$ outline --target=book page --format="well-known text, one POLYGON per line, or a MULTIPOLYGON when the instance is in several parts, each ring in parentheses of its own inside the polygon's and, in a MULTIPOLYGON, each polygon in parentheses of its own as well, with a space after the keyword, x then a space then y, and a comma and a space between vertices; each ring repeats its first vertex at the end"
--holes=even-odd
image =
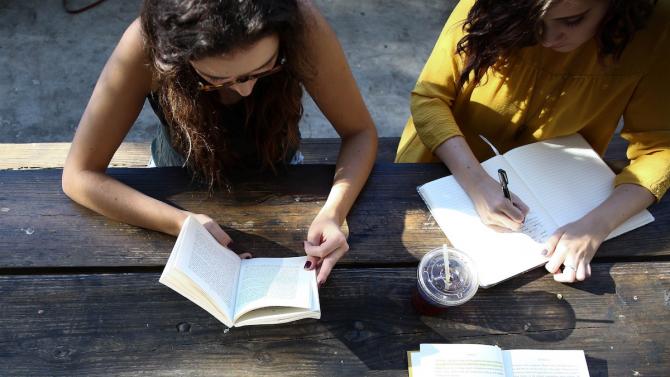
POLYGON ((503 356, 506 365, 511 372, 510 376, 519 377, 589 377, 589 374, 584 352, 580 350, 512 350, 503 352, 503 356))
POLYGON ((205 228, 190 216, 184 224, 187 230, 181 243, 177 261, 177 268, 197 284, 202 291, 227 315, 232 319, 235 305, 235 294, 240 267, 240 259, 238 255, 219 244, 205 228))
POLYGON ((413 377, 456 377, 461 376, 484 377, 505 377, 505 372, 501 350, 496 346, 461 344, 421 344, 419 352, 411 352, 410 357, 411 372, 413 377))
MULTIPOLYGON (((519 147, 507 152, 505 156, 517 173, 559 227, 579 219, 607 199, 614 189, 615 174, 611 170, 581 135, 577 134, 519 147)), ((614 231, 608 239, 654 220, 651 214, 646 210, 632 218, 614 231)))
POLYGON ((234 325, 238 327, 252 325, 273 324, 277 324, 289 322, 301 319, 311 318, 318 319, 321 317, 320 309, 314 309, 316 310, 291 307, 263 307, 240 315, 234 325))
POLYGON ((303 268, 308 257, 296 257, 292 258, 255 258, 242 261, 239 278, 235 312, 235 320, 249 311, 263 307, 292 307, 306 309, 310 309, 312 305, 312 286, 316 280, 315 270, 308 271, 303 268))
POLYGON ((547 258, 541 255, 543 248, 542 244, 556 227, 550 218, 503 157, 498 156, 484 162, 482 166, 487 173, 498 180, 497 170, 501 168, 506 171, 509 179, 509 189, 523 200, 530 208, 524 227, 521 232, 499 232, 483 224, 470 198, 452 175, 424 184, 418 190, 434 217, 453 246, 467 253, 476 264, 479 275, 480 286, 485 288, 518 274, 522 273, 545 263, 547 258))

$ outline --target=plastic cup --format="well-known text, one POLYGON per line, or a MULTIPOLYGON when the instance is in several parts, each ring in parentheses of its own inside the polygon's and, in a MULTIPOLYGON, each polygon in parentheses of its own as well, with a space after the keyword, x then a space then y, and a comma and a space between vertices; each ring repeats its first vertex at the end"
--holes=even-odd
POLYGON ((428 315, 434 315, 444 312, 447 308, 465 303, 475 295, 479 286, 477 272, 471 259, 464 253, 456 249, 448 247, 439 247, 424 255, 419 264, 417 272, 417 286, 412 298, 413 305, 419 314, 428 315), (450 278, 448 280, 445 271, 445 258, 448 254, 450 278))

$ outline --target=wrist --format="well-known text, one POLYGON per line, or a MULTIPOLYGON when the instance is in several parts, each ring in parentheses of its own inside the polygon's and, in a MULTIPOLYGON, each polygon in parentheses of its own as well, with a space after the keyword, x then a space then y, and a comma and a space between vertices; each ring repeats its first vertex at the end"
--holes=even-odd
MULTIPOLYGON (((473 169, 464 174, 454 175, 459 184, 463 187, 464 191, 470 196, 481 196, 482 192, 486 190, 483 189, 493 180, 483 169, 479 168, 480 169, 473 169)), ((500 185, 497 182, 493 182, 498 186, 500 185)))
POLYGON ((178 236, 184 223, 185 222, 189 215, 194 215, 194 214, 188 211, 183 210, 179 210, 174 218, 174 220, 172 226, 171 234, 174 236, 178 236))
POLYGON ((613 221, 608 220, 607 216, 601 216, 597 211, 592 211, 585 216, 581 221, 584 222, 586 227, 593 230, 594 233, 602 239, 604 240, 617 226, 613 221))
POLYGON ((344 222, 345 218, 335 207, 324 206, 319 212, 316 217, 315 221, 323 219, 327 219, 333 221, 340 227, 344 222))

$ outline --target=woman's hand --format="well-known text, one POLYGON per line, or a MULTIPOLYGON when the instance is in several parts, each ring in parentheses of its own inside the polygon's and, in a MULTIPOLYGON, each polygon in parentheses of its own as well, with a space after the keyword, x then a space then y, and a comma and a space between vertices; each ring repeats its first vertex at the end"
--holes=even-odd
POLYGON ((596 252, 601 244, 610 232, 609 227, 603 225, 603 221, 594 221, 590 216, 586 216, 581 219, 560 228, 548 239, 545 245, 547 253, 547 256, 551 257, 549 261, 545 266, 548 271, 554 274, 554 279, 559 282, 570 283, 577 281, 582 281, 591 276, 591 268, 590 263, 596 252), (561 265, 565 266, 562 271, 560 269, 561 265))
POLYGON ((473 203, 483 223, 499 231, 518 231, 522 226, 529 209, 517 196, 510 192, 512 201, 504 197, 500 183, 486 173, 472 152, 465 140, 462 136, 456 136, 445 141, 435 150, 435 154, 442 160, 452 173, 455 178, 468 194, 473 203))
POLYGON ((338 221, 333 217, 326 215, 320 213, 313 221, 308 232, 307 241, 304 241, 304 245, 305 251, 308 256, 308 260, 305 265, 305 269, 310 270, 318 267, 317 282, 319 287, 324 284, 334 266, 337 262, 349 249, 349 245, 338 221))
POLYGON ((529 210, 528 206, 524 203, 515 195, 511 193, 511 201, 505 198, 501 190, 500 183, 495 180, 486 174, 477 185, 472 186, 468 193, 474 204, 476 210, 484 224, 499 231, 519 231, 523 225, 525 217, 529 210))
POLYGON ((547 255, 551 257, 545 268, 553 274, 556 281, 565 282, 583 281, 591 275, 590 262, 601 244, 610 233, 628 219, 653 203, 655 198, 651 192, 645 188, 634 184, 623 184, 616 187, 611 195, 602 203, 580 219, 558 229, 546 243, 547 255), (563 271, 559 271, 562 264, 564 266, 563 271))
MULTIPOLYGON (((220 226, 220 225, 208 216, 203 214, 191 214, 199 223, 203 225, 212 236, 222 245, 230 249, 233 243, 232 239, 220 226)), ((238 255, 242 259, 247 259, 252 258, 252 254, 247 252, 238 255)))

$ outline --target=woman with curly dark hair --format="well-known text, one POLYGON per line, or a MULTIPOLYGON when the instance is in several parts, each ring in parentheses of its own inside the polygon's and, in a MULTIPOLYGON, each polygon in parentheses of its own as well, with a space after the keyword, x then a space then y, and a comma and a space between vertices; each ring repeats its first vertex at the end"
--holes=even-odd
POLYGON ((546 242, 545 254, 551 257, 546 267, 558 282, 572 282, 590 277, 590 262, 602 242, 618 225, 661 198, 670 185, 670 108, 667 94, 670 86, 670 0, 461 0, 449 18, 411 96, 411 116, 402 135, 396 158, 397 162, 443 161, 471 198, 482 221, 491 227, 519 230, 529 209, 517 196, 507 201, 500 193, 500 184, 483 171, 479 163, 493 155, 479 134, 492 141, 503 152, 521 145, 579 132, 597 152, 603 155, 622 117, 625 123, 620 136, 630 142, 627 154, 632 163, 617 175, 613 192, 609 198, 582 218, 559 229, 546 242))
MULTIPOLYGON (((337 38, 315 6, 304 0, 145 0, 139 18, 129 26, 105 66, 78 127, 63 173, 63 190, 73 200, 104 215, 124 222, 176 236, 189 213, 149 197, 104 174, 107 165, 133 123, 147 97, 161 122, 161 131, 152 144, 152 163, 158 166, 186 165, 199 181, 226 187, 227 177, 234 171, 275 171, 283 165, 300 162, 298 123, 302 115, 302 96, 304 87, 343 139, 332 188, 325 204, 310 226, 304 246, 309 257, 305 269, 320 268, 317 279, 322 285, 337 261, 349 249, 341 225, 368 176, 375 158, 377 142, 376 129, 357 88, 337 38)), ((193 214, 221 244, 228 245, 232 239, 206 214, 193 214)))

